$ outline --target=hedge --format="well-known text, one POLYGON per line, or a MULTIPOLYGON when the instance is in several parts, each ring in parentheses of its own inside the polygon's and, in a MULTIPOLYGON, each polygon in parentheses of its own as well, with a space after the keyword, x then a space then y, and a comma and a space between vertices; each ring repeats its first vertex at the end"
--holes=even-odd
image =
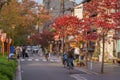
POLYGON ((0 54, 0 80, 14 80, 16 71, 17 69, 17 64, 18 66, 17 60, 8 60, 6 54, 3 58, 0 54))

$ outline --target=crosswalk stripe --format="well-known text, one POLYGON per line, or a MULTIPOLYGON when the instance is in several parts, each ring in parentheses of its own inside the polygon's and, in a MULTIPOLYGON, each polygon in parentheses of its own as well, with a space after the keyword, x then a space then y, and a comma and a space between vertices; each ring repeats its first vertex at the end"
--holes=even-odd
POLYGON ((20 61, 25 61, 25 59, 20 59, 20 61))
POLYGON ((35 61, 41 61, 39 59, 35 59, 35 61))
POLYGON ((32 61, 32 59, 28 59, 28 61, 32 61))
MULTIPOLYGON (((45 62, 48 61, 44 58, 29 58, 25 59, 20 59, 21 63, 23 61, 41 61, 45 62)), ((48 60, 51 62, 61 62, 61 60, 59 59, 52 59, 52 58, 48 60)))

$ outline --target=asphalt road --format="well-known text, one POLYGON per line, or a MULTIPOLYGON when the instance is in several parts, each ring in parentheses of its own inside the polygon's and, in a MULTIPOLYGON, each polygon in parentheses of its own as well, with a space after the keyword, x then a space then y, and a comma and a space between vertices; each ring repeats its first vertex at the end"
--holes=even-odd
POLYGON ((74 69, 72 72, 72 74, 69 74, 69 72, 66 67, 65 69, 62 64, 59 62, 42 61, 21 61, 22 78, 22 80, 77 80, 71 76, 75 74, 80 74, 78 73, 80 72, 74 69))
POLYGON ((69 74, 69 72, 67 68, 64 68, 60 60, 56 57, 52 57, 49 61, 45 61, 44 57, 31 57, 28 59, 23 59, 25 60, 21 59, 20 61, 21 69, 22 79, 19 80, 120 80, 120 75, 119 77, 120 71, 120 67, 116 65, 106 64, 105 65, 105 73, 103 74, 100 73, 100 63, 95 63, 93 64, 93 68, 92 70, 88 70, 85 68, 84 67, 78 68, 75 67, 73 71, 72 70, 72 74, 69 74))

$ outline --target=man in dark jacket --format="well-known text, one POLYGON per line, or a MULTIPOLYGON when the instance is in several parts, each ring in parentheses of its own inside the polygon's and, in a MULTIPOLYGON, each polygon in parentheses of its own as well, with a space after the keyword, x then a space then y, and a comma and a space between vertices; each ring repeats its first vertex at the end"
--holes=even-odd
POLYGON ((67 55, 68 64, 70 61, 73 67, 74 66, 73 62, 74 58, 74 54, 72 50, 74 49, 70 48, 69 49, 67 55))

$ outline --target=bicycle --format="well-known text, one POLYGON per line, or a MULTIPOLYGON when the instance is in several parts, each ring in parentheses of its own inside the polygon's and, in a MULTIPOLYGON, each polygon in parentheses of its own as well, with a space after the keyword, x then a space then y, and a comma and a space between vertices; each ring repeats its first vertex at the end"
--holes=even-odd
POLYGON ((63 59, 63 62, 64 68, 67 67, 67 59, 63 59))
POLYGON ((73 59, 71 58, 69 59, 68 60, 68 66, 69 74, 71 74, 71 70, 72 71, 74 66, 73 65, 73 59))

